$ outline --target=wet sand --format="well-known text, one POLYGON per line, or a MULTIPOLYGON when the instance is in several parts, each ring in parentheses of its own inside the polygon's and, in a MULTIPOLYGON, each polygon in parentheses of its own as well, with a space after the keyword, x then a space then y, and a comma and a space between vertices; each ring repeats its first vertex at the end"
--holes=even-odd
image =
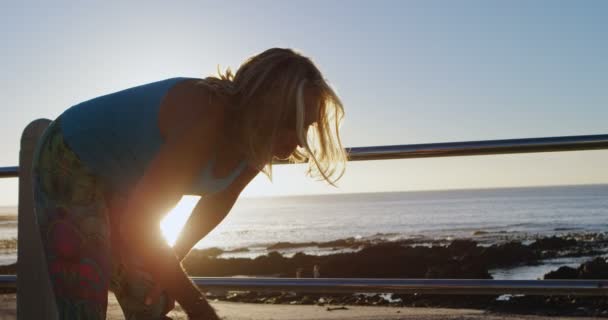
MULTIPOLYGON (((363 306, 347 306, 343 309, 329 311, 327 306, 305 305, 283 305, 218 302, 210 302, 224 320, 244 320, 273 319, 277 320, 290 319, 298 320, 349 319, 409 319, 432 320, 446 319, 471 320, 485 319, 494 320, 534 320, 557 319, 567 320, 584 319, 601 319, 592 317, 566 317, 544 316, 529 316, 502 314, 493 314, 480 310, 462 309, 425 308, 385 307, 363 306)), ((0 320, 16 320, 16 294, 1 294, 0 299, 0 320)), ((109 300, 108 315, 107 319, 116 320, 125 318, 114 296, 110 293, 109 300)), ((176 310, 172 311, 169 315, 173 320, 188 320, 185 315, 178 306, 176 310)), ((330 308, 339 308, 337 305, 330 308)))

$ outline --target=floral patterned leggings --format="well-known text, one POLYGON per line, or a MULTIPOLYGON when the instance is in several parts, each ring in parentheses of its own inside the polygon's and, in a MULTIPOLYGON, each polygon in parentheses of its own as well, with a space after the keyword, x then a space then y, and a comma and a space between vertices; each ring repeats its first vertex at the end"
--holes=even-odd
POLYGON ((153 287, 154 283, 142 264, 137 262, 137 257, 117 249, 125 246, 116 226, 119 222, 120 214, 114 214, 106 200, 110 197, 99 178, 91 173, 64 141, 62 133, 60 120, 56 120, 49 126, 38 144, 33 163, 34 193, 37 221, 39 226, 47 263, 49 276, 55 296, 60 319, 105 319, 109 288, 115 293, 127 320, 152 319, 169 319, 165 316, 173 306, 167 305, 167 295, 163 293, 160 300, 154 305, 144 305, 145 294, 153 287))

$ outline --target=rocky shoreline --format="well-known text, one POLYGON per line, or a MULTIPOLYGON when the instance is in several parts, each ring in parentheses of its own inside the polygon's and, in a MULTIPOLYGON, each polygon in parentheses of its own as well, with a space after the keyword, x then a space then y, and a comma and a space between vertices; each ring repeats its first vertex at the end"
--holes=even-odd
MULTIPOLYGON (((358 241, 352 238, 331 242, 339 248, 357 248, 359 251, 318 256, 299 253, 287 258, 276 251, 253 259, 241 258, 218 258, 219 250, 195 250, 184 263, 186 270, 193 276, 237 276, 313 277, 316 269, 317 276, 328 278, 339 277, 368 278, 411 278, 492 279, 489 269, 539 264, 544 260, 563 257, 587 257, 593 259, 577 268, 562 267, 545 275, 544 279, 608 279, 608 265, 604 258, 599 257, 608 251, 608 235, 603 233, 574 234, 539 238, 533 241, 510 241, 483 246, 470 239, 454 240, 450 242, 440 241, 423 245, 416 240, 391 241, 358 241)), ((374 305, 404 307, 434 307, 473 308, 499 312, 552 315, 593 316, 608 317, 608 297, 544 296, 435 295, 419 294, 324 294, 320 293, 298 294, 290 292, 211 292, 208 298, 236 302, 280 304, 315 304, 335 308, 347 305, 374 305)), ((273 249, 320 246, 325 243, 306 243, 298 244, 283 243, 274 245, 273 249)))
MULTIPOLYGON (((299 252, 289 258, 276 251, 254 258, 220 258, 221 254, 226 251, 219 249, 194 250, 182 264, 191 276, 225 277, 244 276, 350 278, 433 278, 456 279, 491 279, 490 269, 540 264, 543 260, 564 257, 589 257, 589 261, 584 263, 577 268, 561 267, 544 275, 544 279, 608 279, 608 265, 602 256, 608 252, 608 233, 586 233, 544 237, 530 241, 514 240, 482 245, 471 239, 463 239, 448 241, 422 242, 414 239, 396 241, 364 240, 351 238, 322 243, 279 243, 269 246, 267 250, 294 249, 314 246, 353 250, 349 252, 322 255, 310 255, 299 252)), ((374 305, 404 307, 436 307, 473 308, 499 312, 551 315, 579 315, 608 317, 608 297, 542 296, 473 296, 381 293, 375 294, 326 294, 320 293, 298 294, 290 292, 209 292, 208 299, 225 301, 273 304, 312 304, 323 305, 329 308, 339 308, 345 305, 374 305)), ((14 265, 0 266, 0 274, 14 274, 16 269, 14 265)))
POLYGON ((268 247, 269 253, 253 258, 221 258, 223 251, 217 248, 201 250, 193 250, 184 262, 184 266, 192 276, 258 276, 295 277, 299 273, 301 277, 313 277, 313 270, 316 265, 320 276, 329 278, 338 277, 407 278, 447 278, 462 279, 466 278, 491 279, 490 269, 539 264, 544 260, 567 257, 596 257, 608 252, 608 234, 600 233, 587 233, 545 237, 529 241, 513 240, 481 246, 476 240, 468 239, 424 241, 411 239, 395 241, 377 240, 358 240, 351 238, 323 243, 279 243, 268 247), (353 251, 321 255, 312 255, 298 252, 290 256, 283 255, 274 249, 313 247, 331 247, 336 250, 349 249, 353 251))

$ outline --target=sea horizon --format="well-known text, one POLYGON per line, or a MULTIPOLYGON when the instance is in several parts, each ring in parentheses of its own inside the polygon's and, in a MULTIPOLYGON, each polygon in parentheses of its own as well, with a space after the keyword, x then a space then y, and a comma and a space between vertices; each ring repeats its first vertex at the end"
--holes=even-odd
MULTIPOLYGON (((408 190, 380 191, 352 192, 341 192, 321 193, 307 194, 285 195, 273 195, 251 196, 242 196, 238 199, 249 200, 262 200, 280 198, 280 199, 291 198, 300 198, 332 196, 337 196, 383 194, 414 193, 443 192, 472 191, 497 190, 524 189, 551 188, 583 187, 604 186, 608 186, 608 183, 594 183, 590 184, 568 184, 546 185, 516 186, 484 187, 486 188, 460 188, 438 189, 408 190)), ((0 204, 0 215, 5 214, 4 209, 18 209, 18 204, 0 204)))

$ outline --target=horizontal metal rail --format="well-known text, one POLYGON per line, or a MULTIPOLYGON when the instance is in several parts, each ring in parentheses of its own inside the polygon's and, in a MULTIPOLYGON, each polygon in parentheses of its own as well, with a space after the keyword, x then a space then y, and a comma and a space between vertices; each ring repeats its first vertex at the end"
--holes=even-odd
POLYGON ((391 293, 456 294, 518 294, 541 295, 588 295, 599 296, 608 295, 608 280, 499 280, 453 279, 375 279, 331 278, 308 279, 282 278, 216 278, 192 277, 191 279, 200 287, 209 289, 267 291, 321 292, 326 293, 380 293, 384 292, 391 293))
POLYGON ((0 167, 0 178, 17 177, 18 177, 19 173, 19 167, 15 166, 10 166, 12 167, 0 167))
MULTIPOLYGON (((302 279, 290 278, 239 278, 217 277, 191 277, 191 280, 204 290, 249 291, 275 291, 330 293, 368 293, 441 294, 491 294, 568 295, 604 296, 608 295, 608 280, 496 280, 454 279, 369 279, 335 278, 302 279)), ((0 288, 15 288, 16 275, 1 275, 0 280, 0 288)))
MULTIPOLYGON (((349 155, 349 161, 377 160, 434 157, 465 156, 522 153, 571 151, 608 149, 608 135, 584 135, 580 136, 570 136, 535 138, 455 142, 420 144, 379 146, 346 148, 349 155)), ((0 178, 13 177, 18 177, 18 167, 0 167, 0 178)))
POLYGON ((572 136, 514 139, 459 142, 401 145, 347 148, 350 161, 392 159, 463 156, 505 154, 547 152, 593 150, 608 149, 608 135, 585 135, 581 136, 572 136))

